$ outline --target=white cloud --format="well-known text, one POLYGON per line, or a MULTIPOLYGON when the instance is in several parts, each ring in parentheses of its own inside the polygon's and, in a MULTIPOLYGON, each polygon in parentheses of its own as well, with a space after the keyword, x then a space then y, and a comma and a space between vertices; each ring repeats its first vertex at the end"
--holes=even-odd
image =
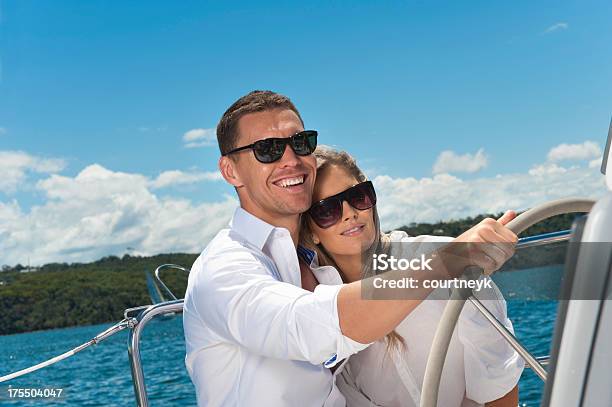
POLYGON ((164 188, 173 185, 197 183, 203 181, 214 181, 223 180, 220 171, 200 172, 185 172, 178 170, 164 171, 154 180, 151 183, 151 187, 155 189, 164 188))
POLYGON ((597 143, 592 141, 586 141, 581 144, 561 144, 552 148, 547 155, 547 159, 552 162, 557 162, 565 160, 588 160, 600 157, 602 153, 601 149, 597 143))
MULTIPOLYGON (((163 198, 156 194, 156 189, 173 185, 216 180, 219 176, 215 172, 181 171, 166 171, 153 178, 139 174, 113 171, 93 163, 74 177, 52 174, 35 184, 45 198, 44 202, 27 210, 22 209, 16 200, 0 201, 0 264, 25 263, 29 256, 32 263, 91 261, 110 254, 123 255, 129 247, 136 249, 131 252, 150 256, 162 252, 200 252, 219 229, 225 226, 238 202, 234 196, 223 196, 211 203, 196 203, 184 198, 163 198)), ((395 178, 383 174, 373 178, 379 199, 378 207, 383 229, 387 230, 411 223, 455 219, 487 212, 496 213, 509 209, 522 210, 552 199, 574 196, 585 197, 599 197, 606 191, 604 180, 593 161, 567 167, 551 161, 533 167, 528 171, 467 180, 445 173, 419 179, 411 177, 395 178)), ((34 160, 36 165, 29 161, 29 167, 41 170, 58 170, 63 167, 57 163, 34 160)), ((11 158, 19 157, 22 161, 24 152, 11 158)))
POLYGON ((379 199, 378 207, 382 228, 388 230, 414 222, 433 222, 441 220, 457 219, 483 213, 496 213, 511 209, 522 210, 550 200, 574 196, 579 197, 598 197, 603 195, 606 190, 603 176, 595 169, 575 166, 568 168, 561 167, 556 164, 549 163, 532 168, 528 173, 518 173, 498 175, 494 177, 466 180, 447 174, 440 174, 430 178, 394 178, 384 175, 373 178, 379 199))
POLYGON ((544 32, 546 34, 552 33, 556 31, 563 30, 565 30, 569 28, 569 24, 565 22, 558 22, 548 27, 544 32))
POLYGON ((450 173, 457 173, 461 172, 468 173, 474 173, 486 167, 488 163, 488 160, 482 148, 474 154, 468 154, 459 155, 453 151, 447 150, 440 153, 433 167, 433 174, 450 173))
POLYGON ((156 181, 168 185, 175 181, 163 181, 170 172, 162 173, 155 181, 141 174, 116 172, 95 164, 87 167, 74 177, 69 177, 55 174, 37 183, 37 187, 48 199, 41 205, 32 207, 28 212, 23 211, 16 201, 0 202, 0 264, 24 263, 29 256, 32 263, 91 261, 110 254, 123 255, 128 247, 135 248, 135 252, 145 255, 151 255, 163 252, 199 252, 218 230, 225 226, 238 203, 234 197, 226 196, 215 202, 196 204, 184 198, 161 198, 151 191, 156 181))
POLYGON ((28 173, 50 174, 62 171, 66 165, 65 160, 50 158, 45 158, 31 155, 21 151, 0 151, 0 174, 3 174, 0 178, 0 192, 9 193, 15 192, 26 181, 28 173))
POLYGON ((562 174, 566 173, 567 169, 558 165, 554 163, 546 163, 535 166, 528 171, 528 174, 534 176, 542 176, 562 174))
POLYGON ((197 128, 187 131, 183 136, 183 140, 185 148, 193 148, 209 146, 213 146, 216 142, 216 138, 215 129, 210 128, 210 129, 197 128))
POLYGON ((48 198, 55 200, 69 200, 94 202, 118 196, 125 192, 126 188, 130 187, 130 194, 137 194, 145 191, 149 180, 144 175, 110 171, 97 163, 86 167, 74 178, 55 174, 48 178, 37 183, 37 187, 45 193, 48 198))
POLYGON ((0 127, 0 135, 3 135, 7 133, 7 129, 3 127, 0 127))
POLYGON ((589 161, 589 168, 594 168, 601 169, 602 164, 603 160, 603 156, 600 157, 589 161))

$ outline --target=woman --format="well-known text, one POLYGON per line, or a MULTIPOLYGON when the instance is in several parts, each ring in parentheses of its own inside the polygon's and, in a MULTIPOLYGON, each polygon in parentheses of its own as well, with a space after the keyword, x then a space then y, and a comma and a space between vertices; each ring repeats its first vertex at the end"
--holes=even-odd
MULTIPOLYGON (((315 152, 318 167, 312 206, 302 221, 300 244, 316 253, 319 265, 332 265, 339 271, 345 284, 362 278, 364 271, 362 254, 385 252, 392 242, 410 243, 412 247, 419 246, 418 251, 425 252, 435 243, 448 242, 453 238, 434 236, 409 237, 405 232, 397 231, 386 234, 381 233, 376 208, 376 197, 372 186, 349 154, 321 146, 315 152)), ((448 290, 438 289, 430 294, 395 330, 360 353, 351 356, 337 380, 337 385, 346 397, 348 406, 419 406, 425 367, 434 333, 449 294, 448 290)), ((461 314, 457 328, 450 345, 442 377, 438 405, 446 407, 487 406, 516 406, 518 402, 517 383, 523 368, 523 361, 469 302, 461 314)), ((496 301, 484 301, 487 306, 508 329, 512 330, 512 325, 506 314, 506 304, 496 287, 486 295, 496 301)))

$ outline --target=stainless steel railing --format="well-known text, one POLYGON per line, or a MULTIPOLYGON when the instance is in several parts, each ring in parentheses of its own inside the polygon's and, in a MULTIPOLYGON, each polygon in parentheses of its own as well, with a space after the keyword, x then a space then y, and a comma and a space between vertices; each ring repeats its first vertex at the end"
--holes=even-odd
MULTIPOLYGON (((528 351, 508 329, 501 323, 495 317, 478 299, 471 295, 468 299, 485 317, 502 336, 519 354, 531 369, 545 382, 547 377, 547 372, 538 359, 528 351)), ((546 357, 545 361, 548 361, 548 357, 546 357)))
POLYGON ((571 238, 571 230, 564 230, 560 231, 531 236, 522 238, 517 242, 516 249, 521 249, 548 244, 556 242, 567 241, 571 238))
POLYGON ((130 361, 133 382, 137 405, 143 407, 148 407, 148 400, 143 368, 141 363, 140 344, 141 335, 147 323, 157 316, 166 314, 182 312, 183 308, 183 300, 176 300, 149 306, 135 317, 135 326, 130 330, 128 340, 128 353, 130 361))
POLYGON ((169 289, 160 276, 161 271, 165 269, 171 269, 180 270, 189 274, 190 270, 179 265, 171 264, 164 264, 158 267, 157 267, 154 273, 156 279, 161 286, 167 294, 169 294, 172 300, 176 300, 178 299, 173 292, 169 289))

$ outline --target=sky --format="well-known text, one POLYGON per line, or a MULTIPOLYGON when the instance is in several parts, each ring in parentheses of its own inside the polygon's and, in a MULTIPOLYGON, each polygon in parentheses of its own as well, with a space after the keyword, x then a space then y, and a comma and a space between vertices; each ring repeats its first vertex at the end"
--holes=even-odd
POLYGON ((238 203, 234 192, 217 172, 218 151, 214 129, 224 110, 239 97, 254 89, 269 89, 288 95, 299 108, 307 128, 319 130, 319 143, 345 149, 355 157, 377 189, 382 227, 387 230, 414 222, 431 222, 511 209, 522 210, 551 199, 573 196, 598 197, 606 190, 598 168, 612 113, 612 3, 608 1, 475 2, 433 1, 194 2, 20 1, 0 1, 0 265, 91 261, 107 255, 149 255, 165 252, 200 252, 219 229, 225 227, 238 203))

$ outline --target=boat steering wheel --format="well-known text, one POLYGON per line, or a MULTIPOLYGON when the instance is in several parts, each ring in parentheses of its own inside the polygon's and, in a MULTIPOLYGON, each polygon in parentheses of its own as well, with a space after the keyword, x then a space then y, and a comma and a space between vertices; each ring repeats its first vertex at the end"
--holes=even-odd
MULTIPOLYGON (((472 294, 472 289, 459 289, 455 288, 452 292, 450 298, 444 310, 436 331, 428 357, 421 394, 420 407, 436 407, 443 368, 450 341, 461 312, 466 301, 472 294)), ((517 235, 529 227, 545 219, 561 214, 579 212, 589 212, 596 201, 588 199, 568 198, 548 202, 528 210, 505 225, 517 235)), ((482 274, 482 269, 475 267, 468 267, 463 278, 476 279, 482 274)))

